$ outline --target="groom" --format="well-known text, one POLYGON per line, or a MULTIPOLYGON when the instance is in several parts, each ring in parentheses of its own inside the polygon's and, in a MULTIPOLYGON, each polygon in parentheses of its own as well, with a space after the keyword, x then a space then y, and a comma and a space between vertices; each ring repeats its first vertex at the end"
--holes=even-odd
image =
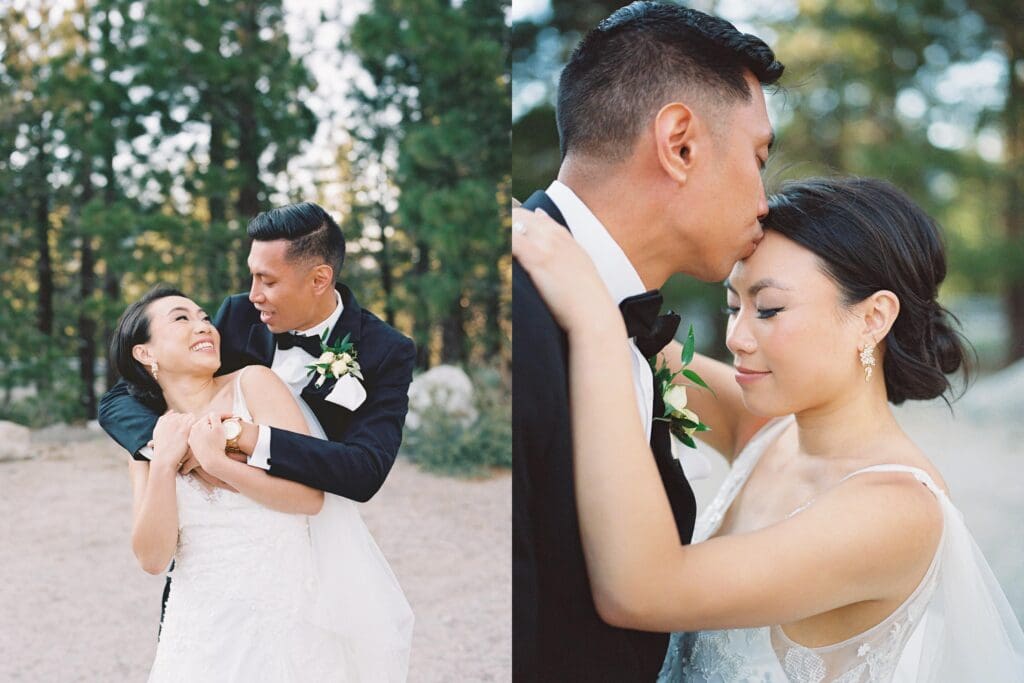
MULTIPOLYGON (((735 261, 751 254, 762 235, 760 220, 768 210, 761 174, 773 137, 761 85, 775 83, 784 70, 767 44, 718 18, 671 4, 636 2, 615 12, 582 39, 561 74, 556 111, 563 159, 556 182, 531 196, 523 207, 542 210, 567 227, 591 257, 626 319, 640 410, 682 543, 690 542, 695 518, 695 499, 679 462, 672 457, 667 425, 651 420, 663 412, 661 397, 654 395, 652 371, 646 360, 672 339, 678 319, 657 315, 662 300, 655 290, 678 271, 708 281, 724 279, 735 261)), ((654 681, 664 658, 669 636, 610 627, 601 620, 590 593, 575 508, 567 366, 567 342, 524 270, 513 264, 514 391, 513 396, 513 664, 515 681, 654 681)))
MULTIPOLYGON (((369 500, 383 483, 397 456, 408 405, 407 394, 416 358, 413 342, 360 306, 347 285, 335 283, 345 257, 345 242, 339 226, 322 207, 309 202, 277 208, 254 217, 246 230, 252 241, 248 261, 252 276, 251 291, 226 298, 213 321, 221 336, 221 375, 255 363, 271 367, 316 416, 329 440, 243 422, 238 444, 249 465, 320 490, 362 502, 369 500), (328 379, 318 386, 318 376, 309 377, 305 367, 321 355, 320 337, 326 331, 328 345, 337 345, 346 335, 356 350, 363 377, 362 382, 350 375, 328 379)), ((158 415, 130 396, 122 380, 100 399, 99 420, 104 430, 136 459, 148 459, 148 447, 158 415)))

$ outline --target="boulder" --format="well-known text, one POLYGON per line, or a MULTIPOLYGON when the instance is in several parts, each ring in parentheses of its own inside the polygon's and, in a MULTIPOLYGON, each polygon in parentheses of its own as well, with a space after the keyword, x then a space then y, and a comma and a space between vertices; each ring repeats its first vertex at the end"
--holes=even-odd
POLYGON ((416 429, 420 426, 423 414, 434 406, 448 415, 459 420, 467 427, 477 419, 477 412, 474 406, 473 385, 468 375, 460 367, 449 365, 439 365, 421 374, 412 381, 409 390, 409 411, 406 423, 410 429, 416 429))
POLYGON ((29 459, 36 455, 31 443, 31 434, 28 428, 12 422, 0 421, 0 462, 7 461, 29 459))

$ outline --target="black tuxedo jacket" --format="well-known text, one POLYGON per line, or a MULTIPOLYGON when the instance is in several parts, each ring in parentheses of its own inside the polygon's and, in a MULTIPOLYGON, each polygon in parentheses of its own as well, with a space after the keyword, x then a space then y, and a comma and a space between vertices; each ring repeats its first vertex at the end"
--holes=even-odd
MULTIPOLYGON (((348 334, 357 351, 368 398, 354 412, 325 400, 336 380, 328 380, 317 389, 314 376, 300 394, 320 421, 329 441, 272 427, 270 446, 270 474, 362 502, 369 500, 383 483, 397 456, 408 405, 408 390, 415 362, 415 347, 413 342, 360 306, 348 288, 340 284, 336 286, 343 300, 343 312, 327 340, 332 346, 348 334)), ((225 374, 253 364, 271 365, 276 348, 272 333, 259 319, 259 314, 244 293, 227 298, 213 320, 221 336, 221 367, 217 374, 225 374)), ((137 459, 146 459, 137 452, 151 439, 158 415, 129 395, 123 380, 101 398, 98 420, 105 431, 137 459)))
MULTIPOLYGON (((581 544, 573 484, 572 441, 568 393, 568 347, 565 332, 559 328, 526 272, 513 262, 513 664, 515 681, 654 682, 665 655, 669 635, 615 628, 601 621, 593 602, 581 544)), ((690 541, 695 515, 693 493, 667 448, 667 430, 651 432, 655 454, 683 543, 690 541)), ((560 211, 544 193, 537 192, 524 204, 524 208, 542 208, 564 225, 560 211)))

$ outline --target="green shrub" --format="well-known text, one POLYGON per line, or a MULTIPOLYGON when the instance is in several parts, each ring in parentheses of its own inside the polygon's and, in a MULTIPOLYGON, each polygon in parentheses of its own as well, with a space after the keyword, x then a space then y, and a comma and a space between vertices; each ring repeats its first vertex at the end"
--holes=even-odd
POLYGON ((402 453, 427 470, 443 474, 470 477, 486 475, 492 468, 511 468, 511 449, 512 439, 510 394, 496 371, 482 370, 471 373, 474 387, 474 404, 478 414, 472 424, 464 425, 463 421, 446 413, 441 406, 433 404, 420 413, 420 426, 416 429, 406 428, 402 453))
POLYGON ((43 394, 32 395, 0 405, 0 420, 14 422, 35 429, 58 423, 68 423, 83 419, 84 412, 80 400, 79 384, 75 382, 68 382, 52 387, 43 394))

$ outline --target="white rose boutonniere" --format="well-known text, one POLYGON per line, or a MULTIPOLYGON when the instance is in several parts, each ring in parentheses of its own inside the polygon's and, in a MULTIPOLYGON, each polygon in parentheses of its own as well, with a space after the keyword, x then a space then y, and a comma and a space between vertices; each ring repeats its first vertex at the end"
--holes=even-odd
POLYGON ((710 390, 708 386, 696 372, 687 368, 693 357, 695 342, 692 324, 681 354, 682 368, 674 373, 666 364, 657 365, 657 357, 650 359, 654 372, 655 390, 660 392, 665 407, 663 415, 654 419, 669 422, 670 433, 689 448, 697 448, 692 436, 697 432, 710 431, 709 427, 702 423, 695 412, 687 408, 687 386, 695 386, 710 390), (690 384, 677 383, 676 379, 682 375, 690 384))
POLYGON ((359 380, 363 380, 359 363, 357 361, 357 352, 350 340, 350 335, 346 334, 344 338, 334 347, 327 344, 328 331, 325 330, 321 339, 322 354, 315 363, 305 366, 310 377, 315 373, 321 375, 314 386, 321 387, 327 379, 338 379, 350 375, 359 380))

